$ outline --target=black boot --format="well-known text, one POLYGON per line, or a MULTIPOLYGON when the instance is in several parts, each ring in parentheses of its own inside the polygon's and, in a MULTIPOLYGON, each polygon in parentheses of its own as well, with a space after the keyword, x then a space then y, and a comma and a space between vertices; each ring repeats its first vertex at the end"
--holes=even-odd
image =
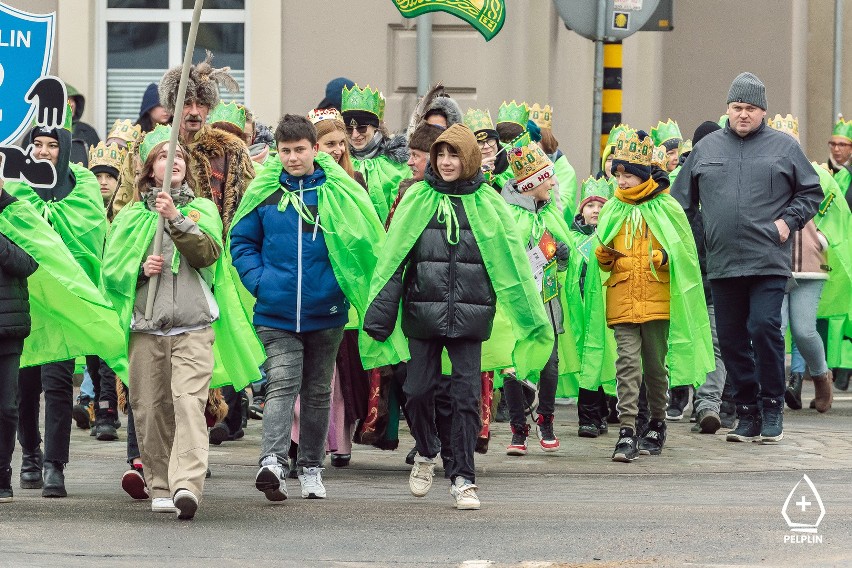
POLYGON ((802 408, 801 391, 802 390, 803 376, 801 373, 791 373, 785 393, 784 398, 787 405, 794 410, 798 410, 802 408))
POLYGON ((64 468, 64 464, 59 462, 47 461, 44 465, 44 484, 42 496, 47 498, 62 497, 67 497, 67 492, 65 488, 64 468))
POLYGON ((98 409, 96 413, 96 420, 94 426, 94 434, 97 440, 102 441, 114 441, 118 440, 118 433, 115 425, 117 418, 117 411, 114 409, 98 409))
POLYGON ((579 425, 578 432, 578 437, 593 438, 599 437, 599 424, 600 419, 598 409, 597 392, 581 388, 579 390, 577 408, 579 425))
POLYGON ((9 502, 13 501, 13 493, 11 485, 11 480, 12 470, 10 466, 6 468, 0 469, 0 503, 9 502))
POLYGON ((43 487, 43 479, 42 475, 43 463, 43 453, 39 447, 31 452, 23 451, 20 473, 20 485, 22 489, 39 489, 43 487))

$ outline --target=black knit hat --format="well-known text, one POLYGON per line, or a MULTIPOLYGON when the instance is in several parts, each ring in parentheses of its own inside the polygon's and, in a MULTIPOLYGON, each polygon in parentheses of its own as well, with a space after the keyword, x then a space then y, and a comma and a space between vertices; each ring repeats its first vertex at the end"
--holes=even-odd
POLYGON ((693 139, 693 148, 695 148, 699 141, 709 134, 722 128, 717 123, 712 121, 705 121, 697 127, 694 133, 693 139))

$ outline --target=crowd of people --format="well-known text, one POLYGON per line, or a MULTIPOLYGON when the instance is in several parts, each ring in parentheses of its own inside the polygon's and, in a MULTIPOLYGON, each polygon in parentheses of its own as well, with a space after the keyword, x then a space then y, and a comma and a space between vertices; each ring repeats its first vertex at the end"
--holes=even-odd
POLYGON ((420 100, 405 131, 394 135, 385 127, 383 94, 343 78, 332 80, 317 108, 282 116, 273 129, 261 123, 244 104, 220 102, 220 88, 237 88, 227 69, 214 69, 210 56, 190 69, 185 101, 176 100, 181 68, 172 69, 145 91, 137 120, 116 120, 104 142, 79 122, 83 97, 73 91, 71 128, 33 127, 26 141, 36 159, 53 162, 58 180, 48 189, 8 181, 0 194, 0 502, 12 501, 12 455, 17 441, 21 446, 20 488, 42 490, 43 497, 64 497, 72 421, 101 441, 116 441, 124 418, 128 467, 119 484, 134 499, 151 500, 151 510, 193 519, 205 488, 209 447, 242 439, 247 419, 263 420, 255 487, 271 502, 288 499, 287 478, 297 478, 302 498, 326 498, 322 466, 347 467, 354 443, 395 450, 403 418, 411 431, 409 491, 417 498, 428 494, 439 464, 457 509, 479 509, 474 453, 487 453, 495 423, 508 423, 510 456, 526 456, 532 427, 540 451, 557 453, 561 446, 554 421, 557 399, 576 398, 578 438, 597 438, 618 424, 611 460, 626 463, 665 451, 667 422, 682 420, 691 400, 695 434, 714 434, 725 427, 727 441, 776 443, 784 437, 783 408, 802 409, 802 382, 813 380, 816 412, 830 411, 834 388, 846 390, 852 359, 852 252, 849 239, 852 168, 852 123, 839 118, 830 140, 827 163, 809 162, 798 143, 798 119, 789 115, 770 118, 764 84, 749 72, 732 82, 722 118, 701 124, 689 141, 671 119, 647 130, 617 124, 604 147, 600 172, 580 183, 553 133, 553 111, 549 105, 504 102, 493 122, 489 109, 462 109, 440 84, 420 100), (80 369, 85 377, 76 402, 73 398, 73 376, 80 369), (41 394, 45 400, 44 437, 38 428, 41 394), (179 131, 171 149, 172 115, 179 131))

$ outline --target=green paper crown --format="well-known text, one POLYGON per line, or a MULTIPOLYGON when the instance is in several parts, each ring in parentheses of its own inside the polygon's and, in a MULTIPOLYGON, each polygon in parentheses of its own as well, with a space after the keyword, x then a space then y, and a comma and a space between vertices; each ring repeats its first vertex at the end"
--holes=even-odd
POLYGON ((474 109, 470 108, 464 116, 463 120, 464 124, 470 128, 475 133, 482 130, 494 130, 494 126, 488 109, 474 109))
POLYGON ((728 116, 727 114, 723 114, 719 119, 720 120, 716 123, 720 126, 720 128, 724 129, 726 125, 728 120, 728 116))
POLYGON ((154 129, 145 135, 140 146, 140 157, 143 164, 146 160, 151 150, 160 143, 169 141, 171 136, 172 130, 171 126, 167 125, 157 125, 154 129))
POLYGON ((529 131, 526 130, 523 132, 514 139, 513 139, 509 145, 512 148, 520 148, 528 145, 532 142, 531 137, 529 131))
POLYGON ((526 129, 529 118, 529 106, 524 102, 519 105, 513 99, 511 103, 503 102, 499 108, 498 112, 497 123, 508 122, 514 123, 519 125, 526 129))
POLYGON ((832 133, 833 136, 840 136, 852 141, 852 121, 845 121, 842 115, 838 115, 838 122, 834 126, 832 133))
POLYGON ((632 130, 627 124, 620 123, 612 128, 609 134, 607 141, 605 145, 607 147, 615 145, 615 141, 620 133, 632 130))
POLYGON ((656 147, 669 140, 676 139, 682 140, 683 137, 677 123, 670 118, 665 122, 660 121, 655 128, 651 128, 650 135, 656 147))
MULTIPOLYGON (((63 128, 71 132, 73 131, 73 114, 70 105, 66 103, 66 110, 64 120, 63 128)), ((35 116, 31 123, 31 128, 34 128, 39 125, 35 116)))
POLYGON ((581 201, 583 201, 590 197, 601 197, 607 200, 611 199, 613 195, 613 189, 608 180, 602 177, 597 179, 590 177, 584 181, 583 181, 581 189, 581 201))
POLYGON ((226 122, 235 125, 241 130, 245 129, 246 117, 246 113, 245 108, 233 102, 227 103, 220 102, 215 108, 210 111, 207 122, 213 124, 219 122, 226 122))
POLYGON ((383 120, 385 105, 385 97, 376 89, 371 89, 368 84, 366 88, 362 89, 356 84, 350 89, 344 86, 342 90, 342 96, 341 113, 355 110, 367 112, 374 114, 380 121, 383 120))

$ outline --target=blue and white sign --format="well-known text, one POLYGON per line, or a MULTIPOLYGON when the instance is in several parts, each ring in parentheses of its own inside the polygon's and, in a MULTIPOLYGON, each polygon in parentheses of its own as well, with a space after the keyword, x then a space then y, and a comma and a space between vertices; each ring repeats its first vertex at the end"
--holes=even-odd
POLYGON ((30 125, 36 111, 30 90, 39 78, 49 74, 55 34, 55 13, 45 14, 32 14, 0 3, 0 145, 9 144, 18 138, 30 125))

